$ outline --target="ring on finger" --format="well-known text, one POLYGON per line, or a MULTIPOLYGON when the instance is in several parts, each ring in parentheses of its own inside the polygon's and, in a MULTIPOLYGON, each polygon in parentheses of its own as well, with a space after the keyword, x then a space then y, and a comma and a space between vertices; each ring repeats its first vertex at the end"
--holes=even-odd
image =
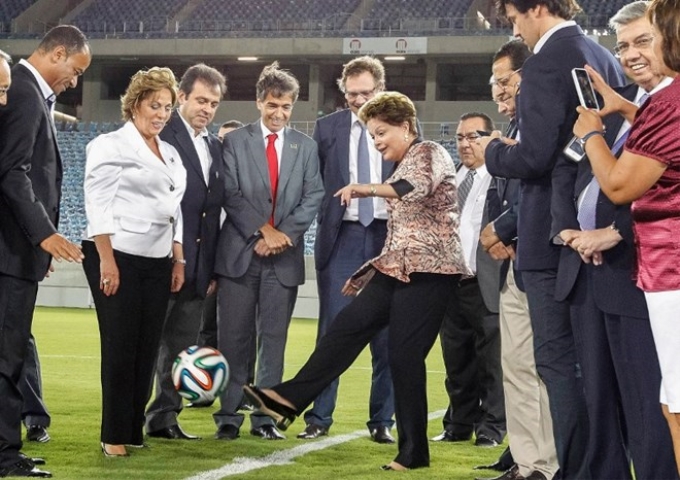
POLYGON ((106 278, 102 280, 102 284, 105 285, 106 285, 110 284, 111 280, 107 278, 106 278))

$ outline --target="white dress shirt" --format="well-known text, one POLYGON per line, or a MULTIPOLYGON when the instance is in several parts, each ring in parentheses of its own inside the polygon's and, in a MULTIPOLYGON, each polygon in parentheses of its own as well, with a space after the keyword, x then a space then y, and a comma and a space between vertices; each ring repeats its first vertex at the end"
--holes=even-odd
MULTIPOLYGON (((481 165, 476 170, 473 183, 460 216, 460 238, 465 259, 472 272, 476 274, 476 256, 487 193, 492 177, 487 170, 485 165, 481 165)), ((456 180, 458 186, 462 183, 469 170, 465 165, 462 165, 456 175, 456 180)))
MULTIPOLYGON (((351 116, 351 122, 349 152, 349 177, 350 183, 358 183, 358 170, 357 166, 359 142, 361 134, 361 128, 358 117, 352 111, 351 116)), ((382 156, 375 147, 374 141, 367 130, 366 136, 370 161, 370 183, 377 184, 383 183, 382 176, 382 156)), ((387 219, 386 201, 380 197, 373 197, 374 218, 385 220, 387 219)), ((346 221, 358 221, 358 199, 352 199, 346 209, 343 218, 346 221)))
POLYGON ((206 128, 202 129, 197 135, 193 128, 180 114, 179 116, 187 129, 190 136, 194 144, 195 149, 199 158, 204 179, 207 185, 209 182, 210 169, 212 164, 212 159, 209 150, 207 142, 209 135, 206 128))

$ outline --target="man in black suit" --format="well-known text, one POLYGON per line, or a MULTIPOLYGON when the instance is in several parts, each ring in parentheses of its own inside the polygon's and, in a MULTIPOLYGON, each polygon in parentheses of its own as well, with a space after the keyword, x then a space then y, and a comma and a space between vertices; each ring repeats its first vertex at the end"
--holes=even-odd
MULTIPOLYGON (((561 237, 571 248, 565 248, 561 253, 556 295, 559 300, 565 299, 570 302, 576 348, 583 376, 591 432, 588 452, 593 478, 631 479, 631 461, 637 478, 677 479, 671 438, 658 402, 661 376, 644 295, 632 280, 635 254, 630 205, 615 205, 601 191, 588 161, 584 159, 579 165, 576 179, 572 186, 561 191, 565 202, 575 202, 578 212, 578 223, 557 226, 561 237)), ((609 22, 617 37, 617 55, 626 74, 636 82, 618 91, 625 98, 638 104, 670 83, 671 79, 658 73, 657 60, 651 47, 652 27, 646 16, 648 2, 638 1, 624 6, 609 22)), ((621 155, 630 126, 619 114, 606 117, 606 138, 614 154, 621 155)))
POLYGON ((537 369, 548 390, 558 460, 563 478, 585 480, 591 478, 586 459, 588 436, 588 418, 570 321, 569 304, 555 300, 555 285, 560 248, 551 237, 551 220, 570 219, 576 216, 574 206, 552 201, 555 165, 572 135, 571 130, 579 101, 571 79, 571 69, 589 64, 601 72, 609 83, 620 86, 624 81, 620 66, 609 52, 587 37, 571 19, 580 9, 575 0, 497 0, 498 12, 512 23, 515 36, 522 39, 535 54, 523 64, 521 88, 516 102, 520 142, 512 146, 498 139, 485 137, 479 140, 480 148, 485 151, 487 168, 493 175, 522 179, 519 212, 516 266, 521 272, 528 299, 534 339, 534 351, 537 369))
POLYGON ((474 276, 460 280, 452 291, 440 331, 440 337, 446 373, 445 387, 449 397, 449 405, 443 420, 444 431, 432 441, 454 441, 469 440, 474 432, 476 447, 495 447, 502 443, 506 433, 506 420, 501 368, 499 318, 499 282, 501 262, 493 259, 478 246, 481 229, 499 214, 500 207, 496 190, 489 192, 493 179, 486 169, 483 156, 475 157, 471 144, 480 136, 479 131, 491 132, 495 129, 492 120, 485 113, 470 112, 461 116, 456 133, 458 153, 461 160, 457 175, 460 215, 460 238, 465 259, 474 276))
POLYGON ((175 259, 173 268, 184 270, 185 281, 180 291, 171 295, 162 335, 156 369, 156 396, 146 410, 146 430, 149 436, 171 439, 199 439, 186 433, 178 425, 177 418, 182 409, 182 400, 174 387, 172 379, 172 366, 177 355, 186 348, 197 343, 206 296, 214 294, 217 285, 213 275, 217 242, 220 228, 220 216, 224 188, 221 155, 221 143, 215 135, 209 133, 207 128, 212 121, 226 89, 225 78, 218 70, 203 64, 191 66, 184 74, 179 86, 178 100, 181 104, 159 136, 175 147, 179 153, 187 173, 187 187, 181 204, 183 224, 183 259, 175 259))
MULTIPOLYGON (((351 297, 342 295, 341 290, 346 281, 363 263, 379 254, 385 242, 387 213, 384 200, 377 198, 369 201, 373 206, 369 221, 359 221, 358 200, 354 200, 348 205, 343 205, 333 196, 339 189, 352 182, 358 182, 358 150, 360 146, 366 148, 370 166, 368 183, 381 183, 389 177, 393 170, 393 165, 383 160, 369 136, 361 133, 363 128, 356 115, 361 106, 385 87, 385 76, 383 64, 373 57, 364 56, 353 59, 345 65, 338 83, 349 108, 318 119, 312 136, 318 145, 320 166, 325 192, 321 209, 318 215, 315 248, 315 262, 320 307, 317 339, 324 335, 340 310, 351 301, 351 297)), ((370 343, 372 358, 372 378, 367 425, 373 439, 379 443, 395 443, 390 432, 393 425, 394 404, 392 383, 387 354, 387 329, 383 329, 370 343)), ((297 438, 313 439, 326 434, 332 424, 339 381, 335 380, 315 399, 313 408, 304 413, 306 429, 297 438)))
MULTIPOLYGON (((505 260, 501 270, 500 313, 501 347, 503 375, 509 443, 514 465, 508 465, 504 454, 492 467, 499 470, 504 467, 504 473, 492 480, 510 480, 520 476, 530 480, 552 479, 558 469, 548 397, 545 385, 538 376, 533 351, 533 336, 527 299, 523 289, 520 272, 516 271, 514 265, 514 249, 517 238, 517 212, 521 182, 517 179, 494 178, 503 213, 485 227, 480 238, 481 245, 493 258, 505 260)), ((494 55, 492 67, 492 98, 498 106, 498 111, 510 119, 506 137, 517 140, 516 98, 521 80, 521 68, 532 53, 521 40, 513 40, 503 45, 494 55)))
POLYGON ((86 38, 76 27, 58 26, 49 31, 27 60, 21 60, 12 70, 13 85, 7 95, 7 104, 0 108, 0 210, 4 213, 0 218, 0 349, 2 356, 0 366, 0 476, 47 477, 52 475, 36 468, 34 462, 21 453, 21 418, 23 402, 18 386, 27 350, 38 284, 51 269, 51 260, 79 262, 83 259, 80 248, 57 233, 62 175, 62 168, 51 111, 57 95, 77 85, 78 78, 89 66, 92 57, 86 38))

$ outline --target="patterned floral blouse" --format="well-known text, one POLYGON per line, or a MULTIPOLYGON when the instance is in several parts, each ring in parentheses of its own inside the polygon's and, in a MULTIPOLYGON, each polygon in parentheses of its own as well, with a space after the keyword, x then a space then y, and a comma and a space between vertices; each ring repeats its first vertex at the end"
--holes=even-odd
POLYGON ((413 188, 399 198, 387 199, 388 216, 386 241, 381 254, 364 265, 353 276, 353 285, 360 289, 373 275, 372 267, 389 276, 406 283, 410 282, 409 275, 415 272, 426 273, 471 275, 466 265, 458 232, 460 215, 457 203, 456 174, 454 163, 446 150, 439 144, 429 141, 422 141, 411 146, 386 183, 393 184, 403 180, 413 188))

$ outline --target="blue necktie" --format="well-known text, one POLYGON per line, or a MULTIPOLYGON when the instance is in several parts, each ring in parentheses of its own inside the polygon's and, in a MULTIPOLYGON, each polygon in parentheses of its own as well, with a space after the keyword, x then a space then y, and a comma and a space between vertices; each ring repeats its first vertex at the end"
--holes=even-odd
MULTIPOLYGON (((361 134, 359 139, 357 155, 357 180, 359 184, 371 184, 370 169, 370 156, 369 154, 365 127, 359 122, 357 122, 361 129, 361 134)), ((369 197, 358 199, 358 215, 359 221, 363 226, 367 226, 371 224, 374 218, 373 205, 373 199, 369 197)))
MULTIPOLYGON (((596 227, 596 215, 597 201, 600 191, 600 187, 596 177, 593 176, 582 199, 580 207, 577 214, 577 218, 582 230, 594 230, 596 227)), ((619 137, 611 149, 613 155, 618 155, 625 143, 630 133, 630 127, 619 137)), ((649 96, 646 92, 637 102, 638 105, 643 105, 649 96)))

